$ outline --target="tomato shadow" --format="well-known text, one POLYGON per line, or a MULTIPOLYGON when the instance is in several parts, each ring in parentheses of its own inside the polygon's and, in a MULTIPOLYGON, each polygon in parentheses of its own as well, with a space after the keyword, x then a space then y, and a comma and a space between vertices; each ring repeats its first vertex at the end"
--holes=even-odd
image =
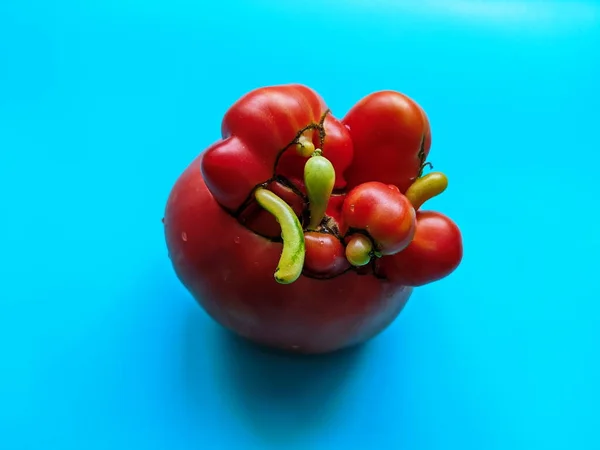
MULTIPOLYGON (((353 391, 351 380, 368 344, 326 355, 305 356, 288 354, 268 349, 248 342, 214 324, 209 340, 214 374, 218 380, 219 395, 227 409, 234 414, 233 420, 239 421, 253 433, 269 443, 289 443, 291 438, 314 432, 316 428, 325 427, 344 413, 341 405, 353 391)), ((198 315, 194 314, 189 323, 187 359, 193 361, 206 352, 207 335, 191 331, 203 328, 206 333, 206 326, 198 327, 198 315)))
POLYGON ((316 427, 326 426, 337 415, 342 413, 340 406, 349 388, 353 370, 364 351, 362 346, 327 355, 310 356, 292 355, 260 347, 245 341, 223 330, 221 341, 224 357, 223 362, 224 368, 230 375, 230 394, 237 405, 239 414, 255 431, 268 440, 289 440, 290 435, 305 433, 316 427))

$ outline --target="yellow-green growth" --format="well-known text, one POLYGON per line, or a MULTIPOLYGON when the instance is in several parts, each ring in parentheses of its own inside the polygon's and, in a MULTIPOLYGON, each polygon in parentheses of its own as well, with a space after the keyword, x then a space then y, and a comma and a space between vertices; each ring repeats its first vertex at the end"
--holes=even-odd
POLYGON ((275 280, 281 284, 290 284, 297 280, 301 274, 304 265, 305 255, 305 243, 303 230, 299 220, 292 208, 281 198, 269 190, 262 188, 258 188, 255 192, 255 197, 260 206, 275 217, 281 228, 281 235, 283 242, 283 247, 279 262, 274 274, 275 280))
POLYGON ((351 265, 358 267, 366 265, 371 261, 371 257, 373 250, 373 245, 370 239, 366 236, 362 234, 355 234, 349 241, 346 247, 345 253, 347 259, 351 265))
POLYGON ((321 155, 321 150, 317 149, 305 164, 304 173, 304 180, 307 191, 309 203, 310 220, 308 230, 315 230, 320 224, 325 214, 327 206, 335 184, 335 170, 330 161, 321 155))
POLYGON ((428 200, 442 193, 448 187, 448 179, 442 172, 431 172, 430 173, 416 180, 408 189, 405 194, 413 206, 416 211, 428 200))

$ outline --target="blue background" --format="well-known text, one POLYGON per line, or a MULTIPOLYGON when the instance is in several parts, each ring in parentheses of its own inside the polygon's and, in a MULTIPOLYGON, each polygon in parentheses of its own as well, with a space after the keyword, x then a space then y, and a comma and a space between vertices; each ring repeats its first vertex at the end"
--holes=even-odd
POLYGON ((74 1, 6 0, 0 1, 0 229, 2 238, 0 270, 0 448, 4 450, 187 449, 451 449, 598 449, 600 391, 598 168, 600 161, 600 6, 593 2, 363 1, 233 1, 151 0, 74 1), (323 358, 295 358, 264 352, 228 336, 202 312, 174 276, 164 244, 161 219, 169 188, 191 159, 219 136, 221 116, 237 97, 259 86, 300 81, 318 90, 338 117, 362 96, 379 89, 397 89, 415 98, 427 111, 433 128, 432 162, 450 176, 450 189, 430 205, 456 219, 464 232, 465 262, 450 278, 417 290, 400 318, 386 332, 359 349, 323 358))

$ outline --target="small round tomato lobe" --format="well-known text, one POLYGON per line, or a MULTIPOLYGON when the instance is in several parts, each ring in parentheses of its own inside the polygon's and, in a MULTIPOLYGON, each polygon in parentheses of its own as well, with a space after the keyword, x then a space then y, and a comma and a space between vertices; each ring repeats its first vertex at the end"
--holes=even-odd
POLYGON ((345 252, 347 260, 355 267, 363 267, 371 261, 371 255, 373 251, 373 245, 370 239, 363 234, 357 233, 348 239, 348 241, 345 252))
POLYGON ((349 268, 349 264, 345 257, 344 247, 338 238, 331 234, 311 231, 305 233, 305 244, 306 252, 304 269, 307 275, 318 277, 332 277, 340 274, 349 268))
POLYGON ((348 194, 344 202, 342 215, 346 229, 357 229, 366 231, 374 240, 378 251, 383 255, 391 255, 403 250, 413 238, 415 230, 415 211, 407 198, 402 194, 396 186, 377 182, 367 182, 356 187, 348 194))
POLYGON ((406 285, 415 287, 424 285, 441 279, 452 273, 459 265, 463 256, 463 248, 461 232, 456 224, 445 215, 432 211, 418 211, 417 216, 416 232, 414 238, 407 248, 401 252, 378 260, 377 272, 387 278, 406 285))

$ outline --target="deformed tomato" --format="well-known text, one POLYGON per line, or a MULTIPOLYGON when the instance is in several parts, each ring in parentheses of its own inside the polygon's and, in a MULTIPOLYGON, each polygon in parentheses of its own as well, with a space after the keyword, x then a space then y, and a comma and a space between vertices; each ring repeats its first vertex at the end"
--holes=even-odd
POLYGON ((462 235, 454 222, 437 212, 419 210, 425 201, 445 191, 448 179, 438 171, 422 176, 431 143, 430 125, 423 110, 405 95, 392 91, 375 92, 361 99, 341 121, 333 116, 319 95, 302 84, 258 88, 239 99, 226 113, 222 125, 222 138, 198 155, 177 180, 167 201, 164 222, 167 246, 177 276, 207 313, 223 326, 245 338, 264 345, 301 353, 324 353, 361 343, 385 329, 399 314, 415 287, 438 280, 454 272, 462 259, 462 235))

